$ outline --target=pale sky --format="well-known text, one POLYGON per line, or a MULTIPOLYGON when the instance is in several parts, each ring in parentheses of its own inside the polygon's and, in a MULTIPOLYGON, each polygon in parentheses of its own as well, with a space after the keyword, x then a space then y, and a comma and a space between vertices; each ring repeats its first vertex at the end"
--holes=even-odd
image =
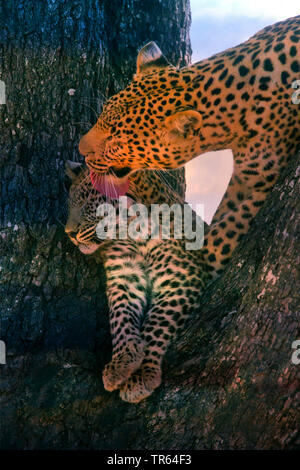
MULTIPOLYGON (((192 15, 191 37, 193 53, 192 62, 196 62, 228 48, 239 44, 247 39, 266 26, 281 20, 300 14, 300 0, 190 0, 192 15)), ((232 170, 232 154, 230 150, 206 153, 189 162, 186 166, 187 191, 186 199, 196 210, 196 204, 204 204, 204 219, 209 223, 224 193, 230 178, 232 170)))
POLYGON ((273 18, 278 21, 290 17, 299 15, 300 8, 299 3, 295 0, 244 0, 190 0, 193 18, 195 19, 202 16, 213 16, 217 17, 239 15, 248 17, 259 18, 264 17, 268 19, 273 18))

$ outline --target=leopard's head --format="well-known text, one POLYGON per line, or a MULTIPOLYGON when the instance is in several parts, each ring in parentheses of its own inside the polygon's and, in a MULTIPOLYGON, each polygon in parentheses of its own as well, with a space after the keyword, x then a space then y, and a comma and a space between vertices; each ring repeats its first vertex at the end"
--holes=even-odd
POLYGON ((80 153, 84 155, 88 167, 97 173, 107 173, 109 169, 114 174, 116 187, 126 180, 128 176, 138 169, 145 168, 151 169, 160 168, 168 169, 181 167, 188 160, 197 154, 197 145, 202 119, 191 96, 188 91, 188 76, 169 64, 156 44, 152 42, 141 49, 137 58, 137 71, 132 82, 125 89, 114 96, 107 102, 97 122, 86 135, 81 138, 79 145, 80 153))

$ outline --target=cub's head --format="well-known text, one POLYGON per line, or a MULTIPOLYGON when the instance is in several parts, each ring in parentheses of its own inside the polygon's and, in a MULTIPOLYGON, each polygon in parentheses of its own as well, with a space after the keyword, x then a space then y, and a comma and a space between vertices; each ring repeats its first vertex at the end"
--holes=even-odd
POLYGON ((190 78, 187 73, 178 70, 169 64, 156 44, 152 41, 140 50, 137 59, 137 72, 129 86, 110 99, 106 104, 96 124, 80 141, 79 146, 80 153, 84 155, 89 168, 98 173, 114 172, 115 184, 126 179, 130 173, 142 168, 178 168, 198 153, 196 147, 199 140, 198 136, 201 125, 201 116, 196 109, 196 104, 189 88, 190 78))
MULTIPOLYGON (((108 203, 114 206, 118 214, 118 205, 119 203, 117 199, 112 199, 101 194, 96 190, 92 183, 89 169, 78 163, 68 161, 66 164, 66 174, 71 180, 71 186, 69 191, 68 208, 68 219, 65 227, 65 231, 71 240, 80 250, 84 254, 92 254, 103 244, 103 240, 99 239, 96 232, 96 228, 104 215, 98 215, 97 210, 100 206, 108 203)), ((134 200, 127 198, 128 204, 132 204, 134 200)))
MULTIPOLYGON (((113 221, 115 228, 116 238, 118 238, 119 228, 119 199, 108 195, 115 192, 115 187, 111 181, 111 175, 105 175, 103 185, 107 190, 105 196, 95 188, 95 181, 91 176, 91 171, 86 167, 79 163, 68 161, 66 163, 66 173, 71 181, 68 203, 68 219, 65 227, 65 231, 71 240, 80 250, 83 254, 92 254, 103 245, 104 240, 98 237, 96 229, 99 223, 106 216, 105 205, 113 206, 113 212, 117 215, 113 221), (99 211, 101 205, 103 210, 99 211)), ((174 179, 168 182, 167 177, 155 171, 151 172, 144 170, 140 170, 130 177, 130 185, 126 194, 126 207, 127 209, 135 203, 140 203, 144 205, 149 209, 153 203, 171 205, 174 203, 184 204, 184 197, 176 192, 178 191, 183 195, 185 188, 185 181, 183 175, 170 173, 168 176, 174 179), (177 190, 174 187, 174 181, 176 182, 177 190)), ((128 221, 132 220, 133 215, 128 221)))

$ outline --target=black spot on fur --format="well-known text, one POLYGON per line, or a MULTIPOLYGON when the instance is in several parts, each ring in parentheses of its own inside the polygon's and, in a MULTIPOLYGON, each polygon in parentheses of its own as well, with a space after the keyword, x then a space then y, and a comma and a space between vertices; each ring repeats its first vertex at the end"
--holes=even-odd
POLYGON ((298 61, 293 61, 291 65, 291 68, 293 72, 298 73, 299 71, 299 65, 298 61))
POLYGON ((283 85, 286 85, 288 82, 289 73, 285 71, 284 70, 281 74, 281 80, 283 85))
POLYGON ((210 77, 206 84, 204 86, 205 91, 210 87, 213 82, 213 78, 211 77, 210 77))
POLYGON ((226 87, 228 88, 232 85, 234 78, 233 74, 232 76, 231 74, 226 81, 225 84, 226 87))
POLYGON ((222 249, 221 253, 222 255, 227 254, 230 252, 230 246, 229 244, 225 244, 222 249))
POLYGON ((283 43, 279 43, 274 47, 274 51, 277 52, 281 51, 280 50, 284 49, 284 45, 283 43))
POLYGON ((249 68, 246 67, 242 65, 242 66, 239 67, 239 72, 242 77, 248 74, 249 72, 249 68))
POLYGON ((283 53, 278 56, 280 57, 278 57, 280 62, 284 65, 286 62, 286 55, 287 54, 283 53))
POLYGON ((221 81, 226 77, 228 73, 228 69, 225 69, 221 74, 219 78, 220 81, 221 79, 221 81))
POLYGON ((239 55, 239 57, 238 55, 234 61, 233 60, 233 65, 236 65, 242 61, 244 57, 244 55, 239 55))
POLYGON ((268 58, 264 60, 263 67, 265 71, 273 71, 273 66, 271 60, 268 58))

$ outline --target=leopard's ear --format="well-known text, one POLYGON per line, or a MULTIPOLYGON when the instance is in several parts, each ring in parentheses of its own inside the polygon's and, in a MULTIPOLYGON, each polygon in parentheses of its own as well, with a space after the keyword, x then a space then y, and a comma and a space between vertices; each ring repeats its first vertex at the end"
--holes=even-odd
POLYGON ((83 168, 83 164, 81 163, 75 162, 68 160, 67 160, 65 164, 65 172, 68 177, 73 181, 80 173, 83 168))
POLYGON ((202 118, 199 112, 192 110, 184 110, 179 112, 178 112, 173 115, 167 117, 164 124, 166 128, 169 132, 175 136, 183 138, 189 138, 194 136, 196 131, 200 129, 202 122, 202 118))
POLYGON ((155 42, 151 41, 142 48, 139 52, 137 58, 137 75, 151 72, 166 67, 170 65, 166 58, 163 54, 160 49, 155 42))

